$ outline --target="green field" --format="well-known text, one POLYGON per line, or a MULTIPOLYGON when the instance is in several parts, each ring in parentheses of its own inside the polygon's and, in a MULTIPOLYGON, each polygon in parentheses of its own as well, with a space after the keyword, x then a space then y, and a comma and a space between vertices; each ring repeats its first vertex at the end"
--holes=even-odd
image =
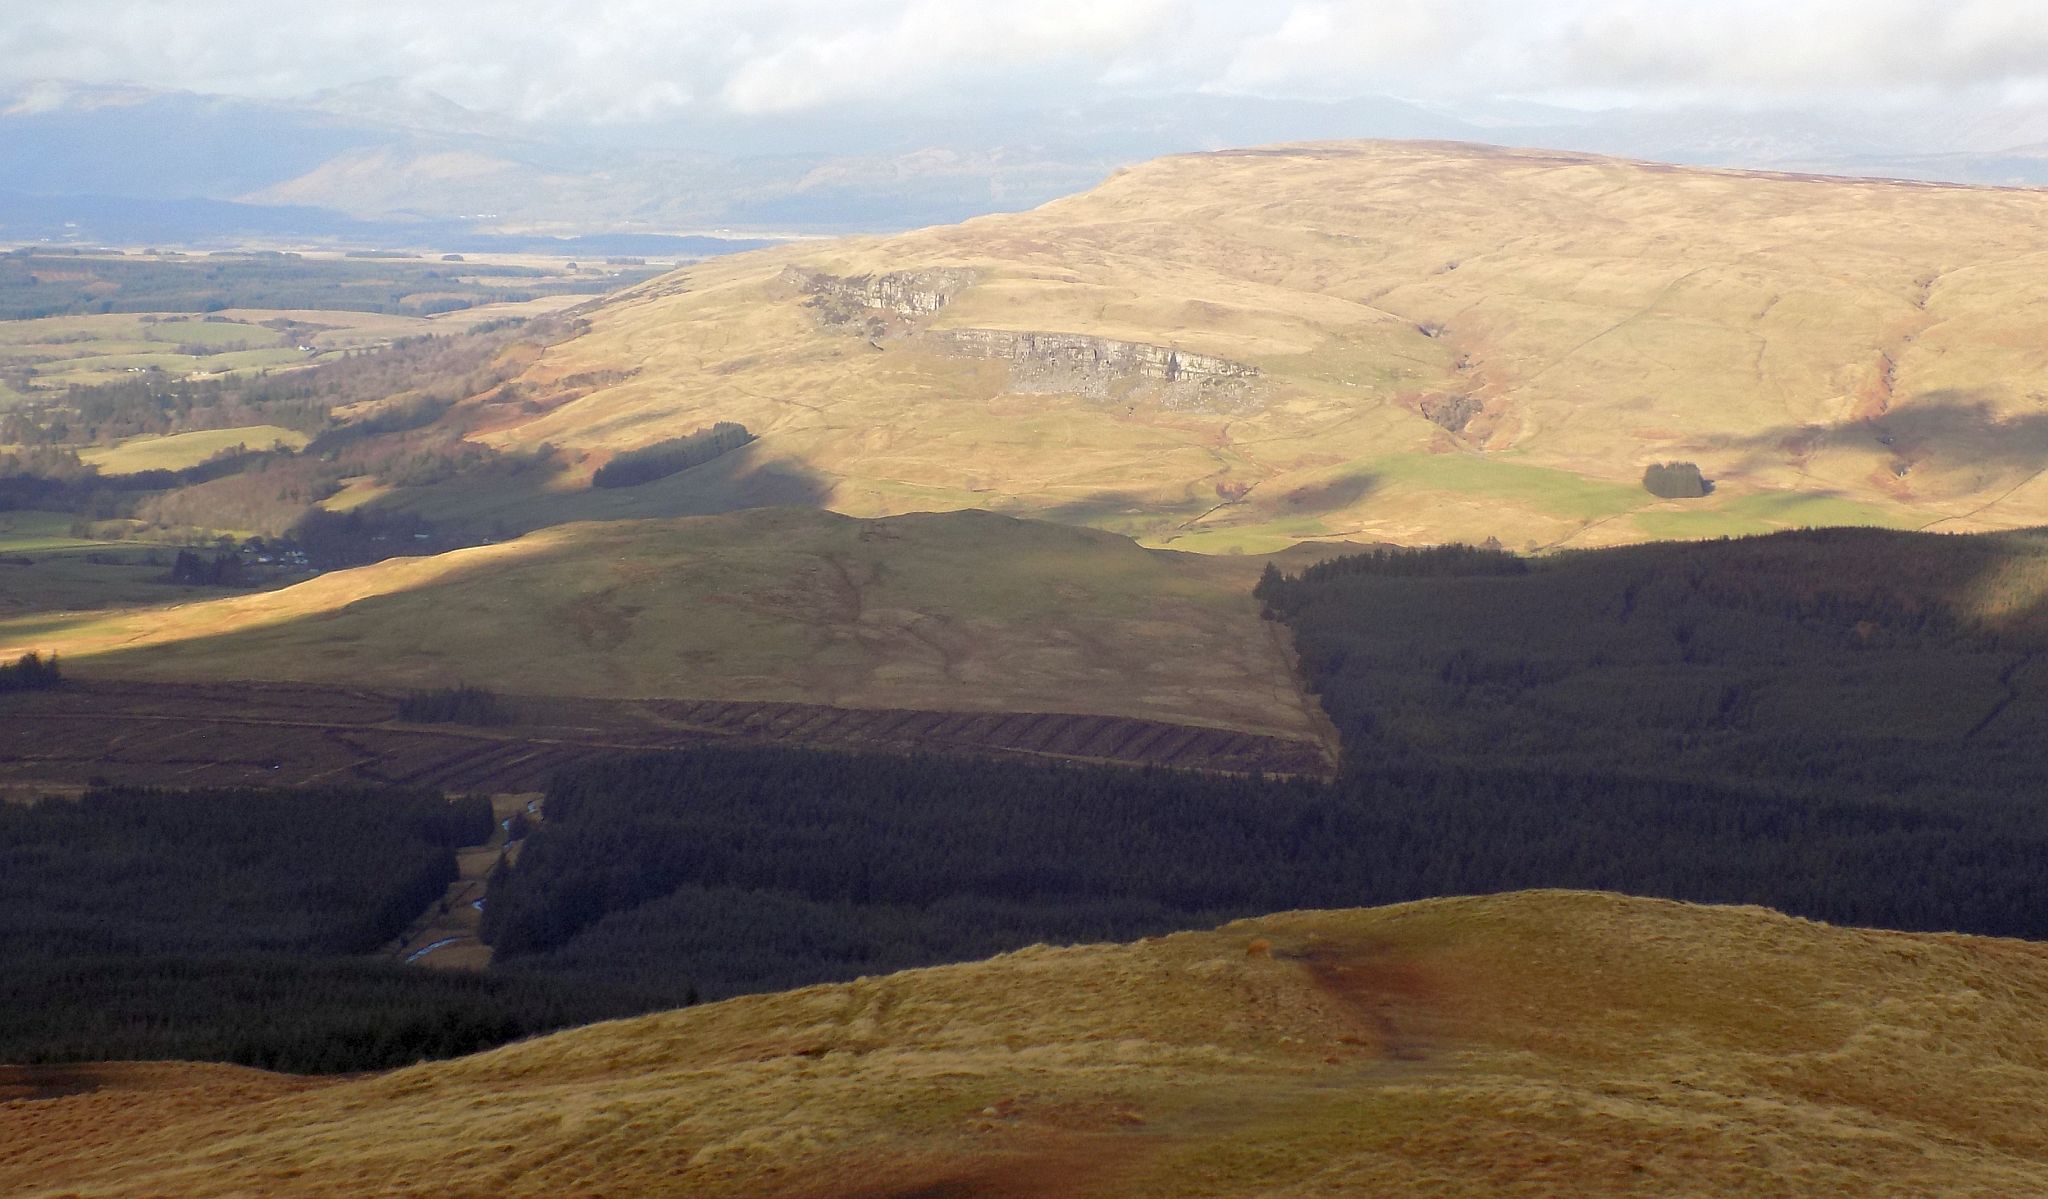
MULTIPOLYGON (((1538 521, 1550 523, 1552 532, 1513 547, 1525 551, 1601 546, 1643 540, 1691 540, 1752 535, 1788 529, 1848 526, 1917 528, 1941 518, 1936 511, 1804 492, 1782 491, 1713 494, 1697 500, 1662 501, 1635 484, 1596 479, 1491 453, 1397 454, 1333 470, 1333 479, 1353 478, 1370 505, 1388 514, 1395 535, 1404 516, 1418 525, 1435 523, 1453 539, 1475 543, 1497 533, 1504 539, 1538 521)), ((1377 533, 1317 514, 1264 520, 1256 509, 1240 518, 1228 508, 1201 524, 1178 530, 1158 542, 1198 552, 1271 552, 1301 540, 1369 536, 1377 533)))
POLYGON ((270 424, 159 436, 149 435, 127 439, 116 446, 82 451, 79 458, 108 475, 121 475, 153 470, 179 470, 197 465, 218 453, 241 445, 251 450, 265 450, 280 442, 296 451, 311 439, 303 432, 270 424))
POLYGON ((0 553, 19 555, 38 552, 93 550, 103 548, 102 544, 74 536, 70 531, 77 518, 67 513, 31 511, 0 511, 0 553))
POLYGON ((649 268, 585 272, 481 262, 452 265, 427 260, 307 258, 297 254, 124 255, 117 253, 16 252, 0 256, 0 320, 123 313, 216 312, 230 308, 327 309, 424 315, 494 303, 522 302, 543 296, 600 294, 657 273, 649 268))
POLYGON ((8 392, 15 397, 69 387, 122 381, 142 372, 163 372, 177 377, 275 369, 297 365, 308 357, 284 327, 265 327, 261 313, 252 321, 217 316, 112 314, 71 316, 0 322, 0 373, 14 380, 8 392))
POLYGON ((38 368, 37 380, 40 385, 50 387, 104 383, 135 372, 157 370, 171 374, 204 376, 270 370, 299 365, 307 355, 292 349, 268 348, 224 352, 198 356, 158 353, 114 354, 59 361, 38 368))
POLYGON ((277 332, 239 321, 207 321, 195 316, 148 316, 132 314, 70 316, 0 321, 0 346, 50 348, 87 344, 103 346, 141 346, 163 343, 203 344, 213 347, 244 341, 277 342, 277 332))
POLYGON ((1482 496, 1492 501, 1533 508, 1548 514, 1577 521, 1591 521, 1611 517, 1654 500, 1638 486, 1591 479, 1562 470, 1520 463, 1494 456, 1466 453, 1395 455, 1370 461, 1365 469, 1385 487, 1482 496))
POLYGON ((84 540, 70 533, 76 518, 63 512, 0 511, 0 620, 29 641, 60 633, 77 618, 55 614, 121 609, 229 594, 225 589, 171 586, 164 581, 176 550, 163 546, 84 540))

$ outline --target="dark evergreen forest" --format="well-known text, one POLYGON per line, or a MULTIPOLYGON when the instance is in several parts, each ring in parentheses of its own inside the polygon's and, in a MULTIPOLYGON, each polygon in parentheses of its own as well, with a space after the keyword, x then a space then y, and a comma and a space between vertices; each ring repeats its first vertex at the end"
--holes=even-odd
POLYGON ((641 485, 701 465, 752 442, 756 437, 742 425, 734 422, 718 422, 709 428, 617 454, 593 474, 592 485, 599 488, 617 488, 641 485))
POLYGON ((146 1058, 212 1059, 294 1071, 362 1070, 467 1052, 530 1033, 658 1005, 663 997, 616 993, 537 977, 452 975, 368 957, 439 896, 455 875, 454 846, 484 840, 493 825, 488 802, 388 789, 190 792, 105 789, 71 800, 0 806, 0 1043, 0 1062, 35 1062, 146 1058))
POLYGON ((1596 888, 1689 900, 1758 903, 1838 923, 2048 937, 2048 817, 2028 795, 1926 808, 1888 799, 1814 798, 1766 789, 1641 776, 1404 763, 1353 765, 1337 782, 1198 776, 1179 772, 768 750, 715 749, 618 761, 558 779, 517 866, 493 880, 484 924, 504 966, 714 997, 974 957, 1041 941, 1118 940, 1281 909, 1355 906, 1534 887, 1596 888))
POLYGON ((482 726, 507 724, 514 720, 514 713, 504 700, 489 690, 467 685, 410 692, 398 701, 397 716, 402 720, 424 723, 457 723, 482 726))
POLYGON ((1257 589, 1270 614, 1290 624, 1304 666, 1355 768, 1388 761, 1538 768, 1592 780, 1622 773, 1773 788, 1823 801, 1893 799, 1932 809, 2040 795, 2048 710, 2048 534, 1948 536, 1838 528, 1717 542, 1656 544, 1520 561, 1504 554, 1458 549, 1337 559, 1290 578, 1270 573, 1257 589))

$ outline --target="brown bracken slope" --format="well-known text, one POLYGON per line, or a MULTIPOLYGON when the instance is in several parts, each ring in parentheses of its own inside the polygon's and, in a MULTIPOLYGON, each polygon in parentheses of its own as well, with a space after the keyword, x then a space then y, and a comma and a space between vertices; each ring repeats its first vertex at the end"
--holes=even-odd
POLYGON ((2048 1194, 2048 948, 2005 940, 1838 929, 1748 908, 1712 908, 1584 893, 1543 892, 1270 917, 1129 945, 1027 950, 992 960, 759 997, 575 1030, 464 1059, 346 1080, 300 1080, 208 1067, 104 1067, 14 1079, 15 1093, 46 1096, 0 1104, 0 1193, 25 1196, 736 1196, 1743 1195, 2048 1194))

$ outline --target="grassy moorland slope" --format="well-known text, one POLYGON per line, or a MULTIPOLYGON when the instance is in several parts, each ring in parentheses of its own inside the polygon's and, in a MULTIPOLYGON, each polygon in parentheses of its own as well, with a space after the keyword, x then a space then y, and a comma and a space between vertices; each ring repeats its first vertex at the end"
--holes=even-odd
POLYGON ((104 1089, 0 1107, 0 1188, 22 1196, 174 1194, 969 1196, 2024 1194, 2048 1189, 2048 1041, 2032 1002, 2048 984, 2048 952, 2024 942, 1835 929, 1751 908, 1707 908, 1587 893, 1535 892, 1358 911, 1284 914, 1132 945, 1027 950, 978 964, 923 970, 588 1027, 452 1062, 321 1084, 211 1067, 104 1067, 39 1085, 104 1089))
POLYGON ((1244 563, 1149 551, 1112 535, 973 512, 863 521, 820 512, 765 508, 721 517, 562 525, 510 542, 337 572, 277 591, 106 612, 38 613, 0 620, 0 646, 59 653, 69 670, 84 676, 190 681, 227 679, 402 687, 449 685, 459 680, 527 694, 797 701, 851 706, 996 711, 1060 711, 1129 716, 1318 739, 1321 715, 1299 689, 1278 627, 1259 621, 1244 563))
POLYGON ((1192 549, 1273 548, 1307 537, 1593 545, 1828 523, 1985 528, 2048 522, 2048 347, 2035 334, 2048 310, 2037 283, 2048 193, 1682 169, 1578 155, 1421 143, 1336 143, 1160 159, 1041 209, 892 237, 799 245, 699 265, 619 295, 592 314, 590 333, 554 347, 529 371, 523 395, 572 395, 562 403, 482 403, 469 414, 476 437, 509 449, 551 444, 603 454, 734 419, 762 436, 758 456, 816 480, 829 506, 856 515, 971 506, 1040 513, 1192 549), (1215 387, 1136 374, 1094 348, 989 351, 977 332, 1083 335, 1213 357, 1258 372, 1215 387), (1638 486, 1646 462, 1697 460, 1717 489, 1703 501, 1657 501, 1638 486), (561 379, 607 380, 566 394, 561 379))

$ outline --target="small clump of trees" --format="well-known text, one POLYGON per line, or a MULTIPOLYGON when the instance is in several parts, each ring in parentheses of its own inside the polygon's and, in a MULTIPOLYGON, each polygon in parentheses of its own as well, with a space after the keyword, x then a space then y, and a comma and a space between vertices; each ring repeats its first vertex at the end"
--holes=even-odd
POLYGON ((242 560, 234 553, 219 553, 210 559, 190 549, 183 549, 176 555, 167 580, 180 585, 218 586, 241 586, 247 582, 242 560))
POLYGON ((1488 543, 1477 547, 1461 543, 1422 547, 1385 547, 1364 553, 1337 557, 1308 565, 1299 576, 1286 575, 1269 562, 1252 594, 1260 601, 1268 620, 1290 616, 1315 589, 1338 579, 1351 577, 1444 578, 1523 575, 1529 572, 1529 562, 1490 539, 1488 543))
POLYGON ((57 657, 44 658, 34 651, 23 655, 11 665, 0 665, 0 692, 52 689, 62 684, 62 677, 57 657))
POLYGON ((1654 463, 1644 470, 1643 487, 1652 494, 1665 499, 1685 499, 1702 498, 1711 491, 1711 483, 1704 478, 1698 466, 1691 462, 1654 463))
POLYGON ((621 453, 596 471, 592 480, 593 487, 612 488, 635 486, 669 476, 711 461, 756 439, 743 425, 735 422, 718 422, 708 429, 621 453))
POLYGON ((418 723, 454 723, 485 726, 513 723, 514 715, 501 697, 486 689, 467 685, 413 692, 399 700, 398 717, 402 720, 418 723))

